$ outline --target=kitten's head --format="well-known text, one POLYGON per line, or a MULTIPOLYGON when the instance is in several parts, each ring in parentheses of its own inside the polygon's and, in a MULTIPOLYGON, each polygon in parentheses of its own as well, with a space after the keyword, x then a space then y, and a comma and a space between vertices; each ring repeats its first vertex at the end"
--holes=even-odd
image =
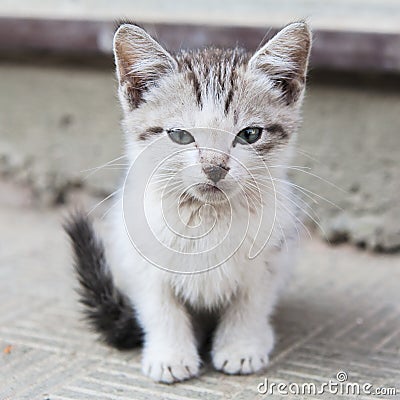
POLYGON ((300 118, 299 111, 303 96, 311 39, 310 31, 305 23, 294 23, 289 25, 252 55, 241 49, 224 50, 213 48, 171 54, 139 27, 128 24, 120 26, 114 37, 114 49, 119 85, 119 95, 124 113, 123 125, 126 136, 128 156, 132 162, 144 148, 147 165, 166 178, 158 182, 167 181, 188 198, 214 204, 221 203, 242 191, 263 190, 267 187, 265 181, 270 173, 277 174, 287 162, 300 118))

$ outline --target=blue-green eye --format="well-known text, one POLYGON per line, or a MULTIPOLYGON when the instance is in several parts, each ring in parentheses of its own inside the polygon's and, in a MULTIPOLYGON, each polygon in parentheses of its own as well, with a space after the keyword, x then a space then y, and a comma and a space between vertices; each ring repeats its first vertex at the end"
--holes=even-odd
POLYGON ((254 143, 260 139, 262 134, 263 128, 259 127, 247 127, 239 132, 236 137, 234 141, 234 145, 237 143, 244 145, 250 144, 254 143))
POLYGON ((184 130, 180 129, 168 129, 167 132, 172 141, 179 144, 184 145, 189 144, 195 141, 193 136, 188 132, 184 130))

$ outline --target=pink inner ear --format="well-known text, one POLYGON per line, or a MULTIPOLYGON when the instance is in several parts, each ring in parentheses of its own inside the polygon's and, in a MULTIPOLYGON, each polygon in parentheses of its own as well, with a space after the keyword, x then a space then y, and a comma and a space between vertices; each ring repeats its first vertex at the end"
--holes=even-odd
POLYGON ((274 81, 276 85, 282 92, 287 104, 291 104, 298 100, 304 87, 311 45, 311 33, 307 25, 303 23, 294 23, 283 29, 258 51, 254 54, 249 63, 250 67, 263 71, 268 77, 274 81))

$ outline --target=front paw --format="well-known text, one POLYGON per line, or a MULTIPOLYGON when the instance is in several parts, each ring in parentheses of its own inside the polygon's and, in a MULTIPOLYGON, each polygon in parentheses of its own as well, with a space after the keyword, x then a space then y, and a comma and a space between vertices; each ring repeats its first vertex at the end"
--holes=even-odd
MULTIPOLYGON (((266 368, 269 361, 269 355, 273 347, 274 338, 272 329, 269 326, 258 338, 258 340, 249 338, 232 340, 231 336, 228 338, 219 337, 214 346, 212 353, 212 360, 214 368, 227 374, 250 374, 258 372, 266 368)), ((258 337, 254 335, 255 339, 258 337)))
POLYGON ((258 372, 266 368, 269 360, 268 352, 264 349, 258 349, 250 344, 246 345, 236 346, 227 346, 214 352, 212 359, 214 367, 218 370, 227 374, 250 374, 258 372))
POLYGON ((201 362, 196 349, 185 349, 188 351, 182 351, 182 349, 178 349, 175 351, 172 349, 153 349, 150 348, 144 351, 142 362, 142 367, 143 373, 152 379, 157 382, 172 383, 189 379, 198 375, 201 362))

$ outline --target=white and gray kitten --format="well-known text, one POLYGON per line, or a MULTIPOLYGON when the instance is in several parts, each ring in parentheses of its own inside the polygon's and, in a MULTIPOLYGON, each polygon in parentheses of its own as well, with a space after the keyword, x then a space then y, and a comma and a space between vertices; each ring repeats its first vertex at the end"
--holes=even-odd
POLYGON ((215 369, 230 374, 247 374, 259 371, 268 365, 268 358, 274 344, 274 335, 269 320, 279 291, 294 260, 297 211, 286 169, 291 157, 299 122, 311 42, 310 30, 304 22, 288 25, 252 55, 241 49, 224 50, 213 48, 171 54, 139 27, 128 24, 121 25, 115 34, 114 47, 120 98, 124 114, 123 125, 129 168, 111 220, 112 227, 107 246, 110 263, 106 263, 104 246, 95 236, 89 221, 82 215, 75 215, 66 227, 75 249, 75 266, 81 285, 80 291, 88 318, 106 342, 119 348, 129 348, 143 343, 143 372, 156 381, 167 382, 181 381, 198 375, 200 366, 199 348, 203 339, 212 332, 211 357, 215 369))

